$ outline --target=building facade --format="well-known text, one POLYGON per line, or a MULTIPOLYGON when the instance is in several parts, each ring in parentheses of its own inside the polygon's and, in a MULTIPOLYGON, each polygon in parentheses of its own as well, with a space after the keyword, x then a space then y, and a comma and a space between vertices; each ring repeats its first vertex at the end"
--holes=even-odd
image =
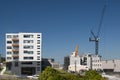
POLYGON ((42 33, 7 33, 6 36, 6 64, 7 62, 6 66, 7 70, 10 70, 13 74, 22 75, 30 75, 39 74, 41 71, 41 64, 42 48, 42 33))
POLYGON ((120 72, 120 60, 119 59, 115 59, 113 60, 103 60, 101 61, 102 65, 102 68, 104 72, 120 72))
POLYGON ((82 56, 78 56, 80 55, 75 56, 75 52, 73 52, 71 56, 70 54, 70 65, 68 67, 68 71, 73 72, 78 72, 78 73, 82 70, 88 70, 89 68, 87 64, 87 60, 88 60, 85 55, 84 57, 82 56))
POLYGON ((101 56, 93 54, 89 54, 77 55, 75 58, 75 53, 74 51, 70 57, 70 64, 68 68, 68 70, 74 72, 78 72, 88 70, 102 70, 101 63, 101 56))
POLYGON ((64 70, 68 70, 68 66, 70 65, 70 60, 69 56, 65 56, 67 57, 64 57, 64 63, 63 68, 64 70))

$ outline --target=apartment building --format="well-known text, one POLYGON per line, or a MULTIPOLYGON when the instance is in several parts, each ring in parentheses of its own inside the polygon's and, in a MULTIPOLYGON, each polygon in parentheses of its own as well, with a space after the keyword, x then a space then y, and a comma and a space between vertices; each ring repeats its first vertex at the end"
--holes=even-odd
POLYGON ((41 73, 41 64, 42 48, 42 33, 7 33, 6 36, 6 64, 7 62, 6 66, 7 70, 11 71, 13 74, 22 75, 32 75, 41 73))

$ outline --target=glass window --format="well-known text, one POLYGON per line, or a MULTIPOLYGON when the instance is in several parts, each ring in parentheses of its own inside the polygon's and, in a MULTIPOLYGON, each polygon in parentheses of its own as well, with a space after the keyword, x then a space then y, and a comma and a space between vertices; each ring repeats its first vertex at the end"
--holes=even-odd
POLYGON ((41 48, 36 48, 39 49, 41 48))
POLYGON ((26 59, 29 60, 30 59, 31 60, 34 58, 32 57, 24 57, 25 61, 26 59))
POLYGON ((12 47, 11 46, 7 46, 7 49, 12 49, 12 47))
POLYGON ((40 60, 40 56, 37 56, 37 60, 40 60))
POLYGON ((18 62, 15 62, 15 67, 18 67, 18 62))
POLYGON ((12 35, 7 35, 7 38, 12 38, 12 35))
POLYGON ((37 51, 37 55, 40 55, 40 51, 37 51))
POLYGON ((23 35, 24 38, 33 38, 35 36, 31 35, 23 35))
POLYGON ((13 59, 20 59, 17 57, 13 57, 13 59))
POLYGON ((26 46, 25 44, 24 49, 33 49, 33 46, 26 46))
POLYGON ((13 59, 11 57, 7 57, 8 61, 9 60, 13 59))
POLYGON ((25 54, 33 54, 33 51, 29 51, 25 50, 24 53, 25 54))
POLYGON ((33 40, 24 40, 23 43, 33 43, 33 40))
POLYGON ((18 35, 13 35, 13 38, 18 38, 18 35))
POLYGON ((7 41, 7 44, 11 44, 13 42, 11 41, 7 41))
POLYGON ((7 54, 12 54, 12 52, 8 51, 7 54))
POLYGON ((37 44, 40 44, 40 40, 37 40, 37 44))
POLYGON ((34 64, 31 62, 21 62, 21 64, 28 65, 34 64))
POLYGON ((40 71, 40 67, 37 67, 37 71, 40 71))

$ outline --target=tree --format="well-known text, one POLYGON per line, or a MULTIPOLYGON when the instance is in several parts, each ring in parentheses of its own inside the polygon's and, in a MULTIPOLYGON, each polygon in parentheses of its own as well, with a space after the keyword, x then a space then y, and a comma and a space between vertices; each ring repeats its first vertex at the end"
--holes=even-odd
POLYGON ((93 70, 89 70, 89 72, 88 70, 83 78, 83 80, 105 80, 97 71, 93 70))
POLYGON ((60 76, 60 72, 50 67, 47 67, 40 75, 38 80, 59 80, 57 79, 61 80, 65 80, 65 79, 61 74, 60 76))
POLYGON ((66 72, 59 71, 54 69, 50 67, 47 67, 40 75, 38 79, 39 80, 107 80, 101 76, 97 71, 93 70, 87 71, 85 74, 85 76, 81 77, 79 75, 75 74, 73 74, 66 72))

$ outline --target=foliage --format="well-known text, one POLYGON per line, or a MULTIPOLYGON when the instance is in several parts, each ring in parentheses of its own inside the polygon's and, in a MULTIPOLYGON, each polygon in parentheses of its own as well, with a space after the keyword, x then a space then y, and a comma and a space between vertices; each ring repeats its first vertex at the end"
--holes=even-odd
POLYGON ((93 70, 89 70, 89 72, 88 70, 83 78, 83 80, 104 80, 106 79, 102 77, 97 71, 93 70))
POLYGON ((47 67, 42 73, 39 77, 39 80, 50 80, 54 78, 52 77, 56 77, 54 76, 58 75, 59 72, 56 70, 50 67, 47 67))
POLYGON ((62 80, 79 80, 79 77, 77 75, 69 74, 71 73, 66 73, 62 71, 58 71, 50 67, 47 67, 40 75, 38 79, 39 80, 59 80, 57 79, 62 80))
POLYGON ((39 80, 107 80, 105 78, 101 78, 103 77, 97 72, 93 70, 88 71, 84 74, 86 75, 81 77, 79 75, 75 74, 68 73, 63 71, 59 71, 54 69, 50 67, 47 67, 40 75, 38 79, 39 80))
POLYGON ((3 68, 0 67, 0 70, 1 72, 3 68))

